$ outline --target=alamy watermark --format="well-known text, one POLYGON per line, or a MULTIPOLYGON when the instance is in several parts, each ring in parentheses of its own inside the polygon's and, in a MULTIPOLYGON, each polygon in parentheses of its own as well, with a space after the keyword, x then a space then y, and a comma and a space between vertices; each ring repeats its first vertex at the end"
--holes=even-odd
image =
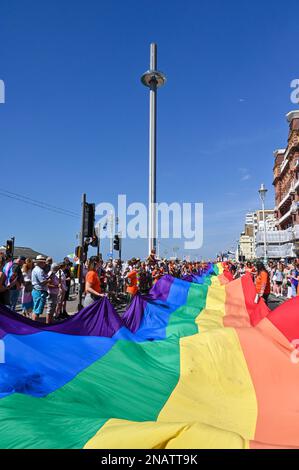
POLYGON ((0 79, 0 104, 4 104, 5 102, 5 86, 4 81, 0 79))
POLYGON ((5 344, 3 340, 0 340, 0 364, 6 363, 5 362, 5 344))
POLYGON ((292 103, 295 104, 299 104, 299 79, 293 79, 291 82, 290 86, 293 90, 291 93, 290 98, 292 103))
MULTIPOLYGON (((163 202, 154 205, 156 216, 158 229, 156 236, 161 239, 179 239, 184 240, 184 249, 189 250, 202 248, 203 242, 203 204, 198 202, 190 203, 185 202, 183 203, 173 202, 170 204, 163 202)), ((137 239, 138 238, 148 238, 148 208, 142 202, 134 202, 128 205, 126 195, 118 195, 117 210, 112 203, 105 202, 99 203, 96 207, 96 216, 100 216, 96 221, 97 230, 101 232, 101 238, 111 238, 111 234, 115 233, 115 224, 117 221, 118 230, 123 238, 137 239), (102 230, 107 224, 108 219, 108 230, 102 230)))

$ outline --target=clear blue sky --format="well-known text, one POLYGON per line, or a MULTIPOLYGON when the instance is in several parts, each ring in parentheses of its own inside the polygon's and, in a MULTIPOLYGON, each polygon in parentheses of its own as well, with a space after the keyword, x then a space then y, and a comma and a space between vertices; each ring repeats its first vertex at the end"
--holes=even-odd
MULTIPOLYGON (((290 102, 290 81, 299 77, 298 36, 299 1, 221 0, 159 1, 153 9, 150 2, 142 0, 112 1, 11 0, 1 4, 0 29, 0 78, 6 83, 6 103, 0 106, 0 127, 1 187, 69 210, 80 211, 81 192, 87 192, 89 201, 115 201, 116 194, 127 194, 129 202, 147 200, 148 144, 148 92, 140 83, 140 76, 148 67, 150 41, 158 42, 158 66, 168 75, 167 85, 159 92, 158 177, 158 200, 169 202, 198 201, 204 203, 204 245, 198 254, 210 258, 219 250, 232 247, 242 229, 246 211, 257 208, 259 204, 257 189, 262 181, 269 187, 268 206, 274 206, 272 186, 273 149, 286 146, 288 128, 284 115, 296 106, 290 102)), ((30 246, 58 258, 73 251, 76 242, 75 235, 79 231, 80 219, 66 217, 0 196, 1 209, 0 230, 0 244, 12 235, 16 235, 17 245, 30 246)), ((125 256, 146 255, 146 241, 127 241, 124 248, 125 256)), ((162 253, 168 244, 169 255, 177 242, 163 242, 162 253)), ((102 254, 109 252, 105 243, 102 254)))

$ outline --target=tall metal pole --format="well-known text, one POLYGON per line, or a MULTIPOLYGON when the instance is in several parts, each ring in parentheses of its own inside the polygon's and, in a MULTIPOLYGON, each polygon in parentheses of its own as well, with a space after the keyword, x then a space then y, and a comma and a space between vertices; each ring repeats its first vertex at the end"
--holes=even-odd
MULTIPOLYGON (((149 244, 148 249, 150 254, 152 249, 156 249, 156 130, 157 108, 157 82, 154 76, 150 82, 150 114, 149 137, 149 244)), ((150 49, 150 70, 156 70, 157 64, 157 48, 156 44, 151 44, 150 49)))
POLYGON ((153 42, 150 46, 150 69, 142 75, 141 79, 142 83, 150 89, 150 105, 149 128, 149 206, 148 210, 149 216, 148 232, 149 242, 148 248, 150 253, 152 249, 156 249, 156 239, 157 233, 156 228, 157 224, 156 219, 156 151, 157 105, 157 88, 163 85, 166 81, 165 75, 157 70, 157 45, 153 42))
POLYGON ((267 245, 266 232, 266 228, 265 211, 265 202, 266 201, 262 200, 262 205, 263 217, 264 235, 264 262, 266 265, 267 261, 267 245))
POLYGON ((84 254, 84 231, 85 219, 86 197, 86 193, 82 194, 82 215, 81 224, 80 243, 80 247, 79 268, 79 277, 78 275, 79 283, 79 290, 78 307, 78 311, 82 309, 83 284, 83 276, 84 254))

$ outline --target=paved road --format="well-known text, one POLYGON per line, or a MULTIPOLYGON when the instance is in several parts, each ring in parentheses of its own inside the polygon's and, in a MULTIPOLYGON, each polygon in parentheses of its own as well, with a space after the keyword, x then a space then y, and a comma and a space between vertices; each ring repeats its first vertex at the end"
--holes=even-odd
MULTIPOLYGON (((67 311, 69 315, 72 315, 78 311, 78 300, 77 296, 72 296, 72 300, 67 303, 67 311)), ((124 311, 126 309, 127 305, 125 301, 123 301, 115 306, 115 309, 118 314, 121 315, 124 311)))
MULTIPOLYGON (((72 316, 73 315, 78 312, 78 295, 74 294, 70 296, 70 301, 67 302, 67 313, 72 316)), ((116 312, 121 316, 125 310, 127 306, 125 299, 124 301, 116 305, 115 308, 116 312)), ((44 323, 46 316, 45 311, 46 313, 46 307, 43 314, 40 317, 44 323)), ((16 310, 19 313, 21 313, 21 304, 18 304, 16 310)))
POLYGON ((268 299, 268 307, 272 310, 273 310, 286 301, 287 299, 283 297, 276 297, 275 295, 271 294, 270 295, 268 299))

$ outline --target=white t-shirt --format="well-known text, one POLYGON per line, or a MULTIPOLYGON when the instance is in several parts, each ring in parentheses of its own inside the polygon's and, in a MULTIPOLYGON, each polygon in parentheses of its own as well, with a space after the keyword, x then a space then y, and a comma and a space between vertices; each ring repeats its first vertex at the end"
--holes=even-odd
POLYGON ((61 289, 65 291, 67 290, 66 281, 66 277, 63 271, 63 270, 60 269, 57 273, 56 275, 57 277, 61 282, 61 289))

